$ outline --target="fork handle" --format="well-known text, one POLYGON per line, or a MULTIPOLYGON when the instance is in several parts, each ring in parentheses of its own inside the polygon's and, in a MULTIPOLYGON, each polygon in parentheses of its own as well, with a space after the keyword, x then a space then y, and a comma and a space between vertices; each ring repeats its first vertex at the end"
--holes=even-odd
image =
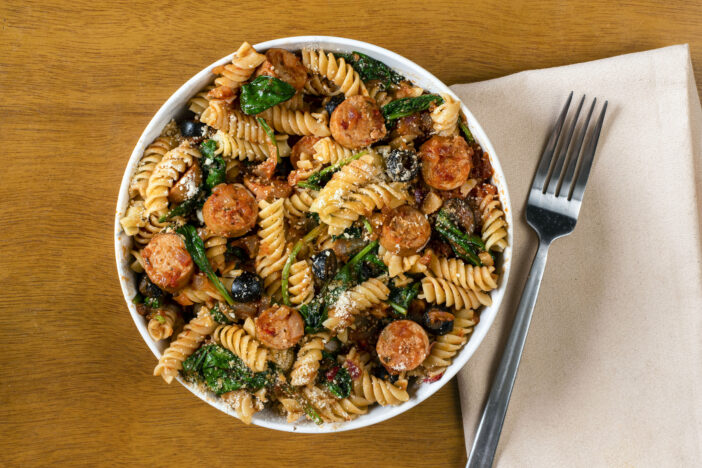
POLYGON ((541 241, 532 264, 530 272, 526 282, 511 331, 507 342, 478 428, 467 464, 467 468, 487 468, 492 466, 502 428, 525 342, 528 330, 545 268, 548 250, 550 243, 541 241))

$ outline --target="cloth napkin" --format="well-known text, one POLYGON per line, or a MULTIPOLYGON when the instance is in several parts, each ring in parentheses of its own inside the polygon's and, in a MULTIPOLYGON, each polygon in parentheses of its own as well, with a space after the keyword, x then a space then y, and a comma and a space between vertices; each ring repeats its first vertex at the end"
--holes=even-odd
POLYGON ((610 102, 577 226, 572 234, 553 243, 497 453, 495 467, 659 467, 702 466, 702 238, 700 229, 702 201, 702 115, 687 45, 680 45, 559 68, 529 71, 489 81, 451 87, 475 115, 491 139, 504 170, 514 210, 514 255, 508 291, 496 320, 482 345, 458 376, 467 451, 470 447, 538 243, 524 219, 525 204, 532 177, 554 120, 571 90, 593 97, 610 102))

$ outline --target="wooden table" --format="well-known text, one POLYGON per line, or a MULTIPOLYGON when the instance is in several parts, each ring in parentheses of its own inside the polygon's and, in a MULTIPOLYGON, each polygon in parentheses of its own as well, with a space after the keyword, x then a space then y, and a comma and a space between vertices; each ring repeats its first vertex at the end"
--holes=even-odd
POLYGON ((425 403, 388 422, 353 432, 327 436, 295 435, 246 426, 199 401, 178 384, 168 386, 151 374, 155 359, 137 333, 125 306, 116 276, 112 234, 116 198, 125 163, 143 129, 160 105, 186 80, 204 66, 231 52, 243 39, 254 43, 281 36, 321 34, 351 37, 387 47, 419 63, 448 83, 483 80, 531 68, 555 66, 685 42, 690 42, 699 88, 702 84, 702 5, 699 0, 670 2, 592 0, 572 3, 544 0, 517 2, 425 2, 331 1, 318 6, 302 2, 148 2, 28 1, 6 0, 0 3, 0 137, 3 163, 0 172, 0 365, 0 465, 186 464, 228 466, 461 466, 466 460, 456 385, 452 382, 425 403))

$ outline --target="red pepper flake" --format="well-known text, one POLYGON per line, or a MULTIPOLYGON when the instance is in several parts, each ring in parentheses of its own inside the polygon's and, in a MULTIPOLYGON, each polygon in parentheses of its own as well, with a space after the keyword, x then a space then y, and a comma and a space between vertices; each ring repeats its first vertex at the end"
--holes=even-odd
POLYGON ((333 381, 333 380, 338 372, 339 372, 340 368, 339 366, 335 366, 331 368, 326 372, 325 376, 328 381, 333 381))
POLYGON ((361 370, 359 368, 354 362, 346 360, 348 361, 345 362, 345 366, 349 374, 353 380, 355 380, 359 378, 361 374, 361 370))
POLYGON ((428 383, 433 383, 441 379, 441 378, 444 374, 443 372, 439 374, 432 377, 428 377, 423 380, 423 382, 428 383))

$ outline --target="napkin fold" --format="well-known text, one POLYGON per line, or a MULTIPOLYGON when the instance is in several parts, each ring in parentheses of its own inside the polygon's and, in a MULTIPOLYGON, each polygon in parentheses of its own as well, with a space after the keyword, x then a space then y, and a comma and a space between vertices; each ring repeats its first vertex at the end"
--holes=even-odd
POLYGON ((702 466, 702 115, 687 44, 558 68, 529 71, 485 82, 451 86, 479 121, 491 139, 504 170, 512 201, 515 242, 510 285, 495 323, 479 349, 458 376, 467 450, 469 451, 536 247, 536 237, 524 220, 524 208, 532 177, 554 119, 571 90, 575 91, 574 100, 584 93, 610 104, 575 232, 553 243, 497 453, 495 467, 702 466))

